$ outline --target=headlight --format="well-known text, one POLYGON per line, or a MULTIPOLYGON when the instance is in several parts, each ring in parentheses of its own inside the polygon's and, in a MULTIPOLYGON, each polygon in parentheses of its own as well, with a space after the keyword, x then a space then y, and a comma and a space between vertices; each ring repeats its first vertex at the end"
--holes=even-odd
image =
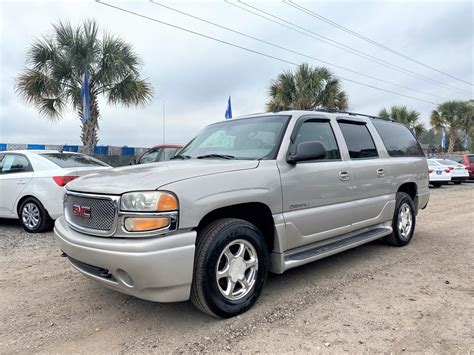
POLYGON ((172 194, 167 192, 153 191, 145 191, 141 192, 133 192, 122 195, 121 200, 121 211, 144 212, 152 212, 173 211, 178 210, 178 202, 176 197, 172 194))

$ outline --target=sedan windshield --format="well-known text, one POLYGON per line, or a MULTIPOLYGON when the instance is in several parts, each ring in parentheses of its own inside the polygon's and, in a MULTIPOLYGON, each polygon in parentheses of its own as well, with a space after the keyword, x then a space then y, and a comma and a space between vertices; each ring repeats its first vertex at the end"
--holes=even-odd
POLYGON ((183 148, 175 158, 190 159, 190 158, 205 159, 275 159, 289 116, 265 116, 225 121, 211 125, 203 129, 188 145, 183 148))

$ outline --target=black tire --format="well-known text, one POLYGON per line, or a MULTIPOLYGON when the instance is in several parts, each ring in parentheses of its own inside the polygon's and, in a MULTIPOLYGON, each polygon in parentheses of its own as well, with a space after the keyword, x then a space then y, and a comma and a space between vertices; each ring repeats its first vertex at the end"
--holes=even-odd
POLYGON ((39 200, 33 197, 27 197, 21 204, 18 210, 18 215, 20 223, 25 230, 30 233, 39 233, 44 232, 51 229, 53 225, 53 221, 44 207, 39 200), (38 220, 36 224, 29 223, 23 216, 27 214, 27 210, 31 210, 34 205, 38 212, 37 216, 38 220))
POLYGON ((247 221, 231 218, 224 218, 212 222, 199 233, 196 246, 193 281, 191 292, 191 300, 198 309, 213 316, 225 318, 233 317, 250 309, 257 302, 267 278, 269 263, 269 252, 263 236, 257 228, 247 221), (256 254, 258 261, 253 284, 248 289, 248 293, 238 300, 230 300, 221 293, 216 275, 224 250, 231 244, 240 240, 250 243, 256 254))
POLYGON ((455 181, 452 182, 456 185, 459 185, 463 182, 459 180, 455 181))
POLYGON ((413 236, 415 228, 416 222, 416 218, 415 207, 413 201, 409 195, 403 192, 397 192, 396 197, 396 203, 394 215, 392 225, 393 230, 392 234, 383 238, 384 241, 389 245, 401 247, 407 245, 411 240, 413 236), (411 227, 407 235, 403 235, 399 228, 400 216, 400 210, 407 205, 409 207, 411 218, 411 227))
POLYGON ((432 183, 432 184, 434 188, 438 188, 442 186, 442 184, 440 183, 432 183))

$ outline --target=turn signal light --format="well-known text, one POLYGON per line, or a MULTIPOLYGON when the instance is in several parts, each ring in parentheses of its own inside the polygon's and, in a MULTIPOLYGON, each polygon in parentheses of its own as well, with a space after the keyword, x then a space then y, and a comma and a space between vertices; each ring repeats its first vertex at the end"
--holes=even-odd
POLYGON ((162 193, 159 198, 156 205, 158 211, 170 211, 177 210, 178 208, 178 202, 176 198, 171 194, 167 193, 162 193))
POLYGON ((139 217, 129 217, 125 219, 124 224, 125 229, 129 232, 142 232, 154 230, 164 228, 170 226, 170 219, 167 217, 149 217, 145 218, 139 217))
POLYGON ((432 169, 428 169, 428 172, 429 174, 433 173, 434 170, 432 169))
POLYGON ((63 187, 69 182, 79 177, 77 176, 53 176, 53 180, 55 181, 58 186, 63 187))
POLYGON ((448 168, 444 170, 447 174, 448 173, 453 169, 450 168, 448 168))

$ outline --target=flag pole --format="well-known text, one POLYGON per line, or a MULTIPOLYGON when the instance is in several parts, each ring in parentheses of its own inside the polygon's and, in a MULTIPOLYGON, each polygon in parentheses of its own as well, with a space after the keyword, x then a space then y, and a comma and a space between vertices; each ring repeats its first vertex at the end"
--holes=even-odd
POLYGON ((163 146, 165 143, 165 101, 166 100, 162 99, 162 112, 163 134, 163 146))

